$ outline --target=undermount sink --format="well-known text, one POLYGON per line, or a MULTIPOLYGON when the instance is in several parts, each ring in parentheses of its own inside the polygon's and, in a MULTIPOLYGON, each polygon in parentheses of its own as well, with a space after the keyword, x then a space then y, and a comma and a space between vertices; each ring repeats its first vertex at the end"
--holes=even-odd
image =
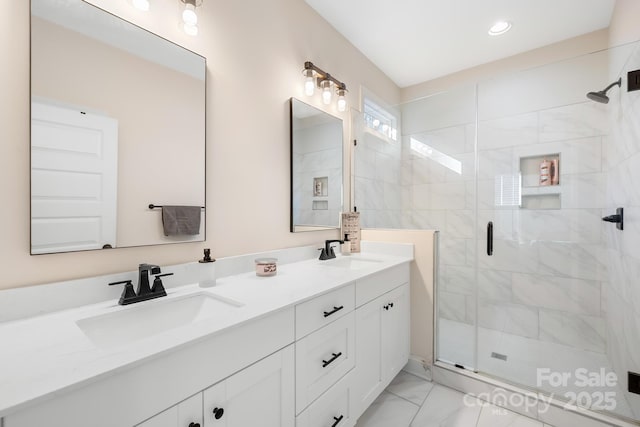
POLYGON ((77 325, 88 338, 95 344, 101 347, 109 347, 129 343, 204 320, 224 317, 243 305, 242 303, 226 298, 207 293, 200 293, 186 296, 145 302, 130 306, 120 311, 86 318, 76 321, 77 325))
POLYGON ((381 260, 362 258, 341 257, 333 260, 323 261, 322 260, 321 265, 325 265, 331 267, 353 270, 358 270, 371 267, 378 263, 382 262, 381 260))

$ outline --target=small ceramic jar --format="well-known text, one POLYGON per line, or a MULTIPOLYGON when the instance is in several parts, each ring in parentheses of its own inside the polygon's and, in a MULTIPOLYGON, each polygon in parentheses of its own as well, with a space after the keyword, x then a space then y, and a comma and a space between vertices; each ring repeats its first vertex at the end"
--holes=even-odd
POLYGON ((277 258, 259 258, 255 259, 255 263, 256 275, 261 277, 272 276, 276 275, 277 271, 277 258))

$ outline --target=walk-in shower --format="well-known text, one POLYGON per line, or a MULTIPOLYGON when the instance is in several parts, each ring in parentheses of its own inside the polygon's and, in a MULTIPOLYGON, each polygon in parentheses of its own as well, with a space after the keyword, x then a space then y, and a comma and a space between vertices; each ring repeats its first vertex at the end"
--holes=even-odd
POLYGON ((436 290, 436 360, 596 410, 640 421, 640 395, 628 392, 628 372, 640 372, 640 257, 636 250, 640 242, 640 227, 632 223, 640 204, 640 92, 608 91, 614 86, 621 86, 627 71, 640 68, 640 44, 635 43, 456 88, 446 92, 400 105, 401 142, 385 141, 368 132, 354 150, 355 200, 366 227, 440 230, 436 290), (624 231, 601 220, 624 205, 624 231), (488 224, 492 223, 493 253, 487 253, 488 224), (601 91, 584 94, 607 81, 617 81, 601 91), (559 375, 566 380, 558 382, 549 380, 559 375), (595 381, 613 377, 615 381, 595 381), (583 381, 585 374, 594 381, 583 381))

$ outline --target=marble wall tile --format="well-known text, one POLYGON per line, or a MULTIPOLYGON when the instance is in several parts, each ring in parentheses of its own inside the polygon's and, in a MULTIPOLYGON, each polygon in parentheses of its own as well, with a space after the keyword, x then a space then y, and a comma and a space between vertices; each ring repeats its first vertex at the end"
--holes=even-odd
POLYGON ((609 129, 605 105, 600 104, 589 101, 582 103, 569 105, 541 111, 539 118, 539 137, 541 142, 545 142, 580 138, 605 135, 609 133, 609 129))
POLYGON ((438 316, 445 319, 467 323, 466 308, 466 295, 442 291, 438 292, 438 316))
POLYGON ((480 299, 478 305, 478 324, 483 327, 524 337, 533 338, 537 338, 539 333, 538 326, 538 310, 527 306, 504 303, 496 303, 480 299))
POLYGON ((447 235, 453 237, 470 239, 474 237, 475 216, 473 210, 448 210, 446 213, 446 226, 445 230, 447 235))
POLYGON ((513 174, 518 171, 517 159, 514 156, 514 149, 511 147, 499 149, 483 150, 478 152, 478 178, 484 180, 492 180, 497 175, 513 174))
POLYGON ((353 153, 354 161, 354 175, 358 177, 371 179, 375 179, 376 168, 375 164, 376 158, 376 153, 375 151, 364 146, 358 145, 353 153))
POLYGON ((560 160, 559 169, 561 175, 583 173, 602 172, 602 136, 595 137, 580 139, 562 142, 560 145, 560 152, 561 156, 560 160))
POLYGON ((484 300, 498 302, 511 302, 513 297, 512 292, 512 273, 508 272, 483 269, 478 269, 478 296, 484 300))
POLYGON ((602 211, 598 209, 574 209, 552 210, 530 210, 522 209, 513 211, 513 225, 515 238, 525 241, 561 241, 581 243, 602 243, 602 211))
POLYGON ((440 267, 440 279, 441 289, 449 292, 466 295, 475 295, 476 291, 475 280, 475 270, 472 268, 445 264, 440 267))
POLYGON ((401 210, 403 206, 402 203, 402 196, 403 198, 402 188, 399 184, 395 184, 384 182, 383 185, 383 209, 390 210, 401 210))
POLYGON ((478 149, 482 150, 509 147, 520 145, 534 144, 538 142, 538 112, 524 114, 486 121, 481 121, 478 126, 478 149))
POLYGON ((302 170, 309 172, 310 171, 320 171, 328 169, 342 168, 342 149, 329 149, 331 150, 326 150, 307 153, 303 155, 301 165, 302 170))
POLYGON ((535 244, 538 250, 539 264, 539 273, 552 276, 567 277, 598 281, 607 280, 607 267, 602 246, 597 244, 581 244, 570 242, 539 242, 535 244))
POLYGON ((446 210, 413 210, 413 222, 415 226, 420 229, 431 229, 438 230, 442 231, 446 229, 446 210))
POLYGON ((466 191, 464 182, 457 182, 453 183, 429 184, 417 185, 414 187, 413 198, 413 206, 418 210, 441 209, 449 210, 456 209, 465 209, 466 203, 466 191))
POLYGON ((384 183, 381 181, 373 180, 365 178, 355 177, 355 204, 359 210, 379 210, 384 208, 383 191, 384 193, 384 183))
POLYGON ((460 126, 448 127, 412 135, 411 137, 431 148, 449 155, 464 153, 466 150, 466 137, 464 125, 460 126))
POLYGON ((514 273, 512 282, 513 302, 529 306, 547 308, 577 314, 583 314, 595 316, 600 316, 601 312, 600 308, 601 296, 600 282, 549 276, 533 275, 514 273))
POLYGON ((454 170, 450 168, 447 168, 445 178, 446 182, 452 182, 464 180, 467 181, 475 179, 475 153, 471 152, 469 153, 465 153, 452 155, 451 157, 456 160, 460 162, 461 166, 461 171, 454 170))
POLYGON ((540 311, 540 340, 544 341, 555 342, 590 351, 604 353, 606 348, 605 329, 604 319, 598 317, 577 315, 542 309, 540 311))
POLYGON ((411 161, 412 165, 411 169, 412 173, 412 182, 414 185, 430 183, 442 183, 446 181, 447 168, 429 159, 421 158, 416 158, 411 161))
POLYGON ((487 257, 486 248, 486 239, 482 240, 478 240, 478 258, 479 268, 513 272, 528 273, 534 274, 538 272, 540 264, 537 245, 534 243, 497 239, 494 236, 493 255, 487 257))
POLYGON ((594 209, 604 207, 606 198, 606 176, 601 173, 594 173, 592 174, 586 174, 568 175, 562 177, 562 185, 561 204, 563 209, 572 208, 594 209))
POLYGON ((396 158, 388 154, 376 153, 375 168, 375 179, 383 182, 399 184, 400 182, 400 161, 396 158))

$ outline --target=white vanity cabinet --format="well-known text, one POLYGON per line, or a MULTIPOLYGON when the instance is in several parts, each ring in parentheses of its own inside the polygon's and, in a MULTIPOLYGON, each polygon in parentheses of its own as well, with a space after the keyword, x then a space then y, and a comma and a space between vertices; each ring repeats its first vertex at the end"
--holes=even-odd
POLYGON ((387 386, 407 362, 409 354, 409 312, 409 299, 408 266, 402 266, 397 275, 386 274, 372 276, 357 284, 356 291, 371 297, 380 292, 384 293, 367 303, 367 297, 361 300, 364 304, 356 309, 356 368, 354 372, 354 409, 358 418, 387 386), (379 290, 372 293, 372 289, 379 290))
POLYGON ((293 346, 289 346, 235 374, 140 424, 136 427, 239 427, 250 426, 273 427, 293 427, 295 422, 294 405, 294 353, 293 346))
POLYGON ((137 427, 202 427, 203 423, 203 414, 202 393, 199 393, 170 408, 142 423, 137 427))
POLYGON ((294 404, 294 346, 290 346, 262 360, 221 382, 203 391, 204 413, 204 427, 244 427, 249 426, 272 427, 293 427, 295 423, 294 404))

